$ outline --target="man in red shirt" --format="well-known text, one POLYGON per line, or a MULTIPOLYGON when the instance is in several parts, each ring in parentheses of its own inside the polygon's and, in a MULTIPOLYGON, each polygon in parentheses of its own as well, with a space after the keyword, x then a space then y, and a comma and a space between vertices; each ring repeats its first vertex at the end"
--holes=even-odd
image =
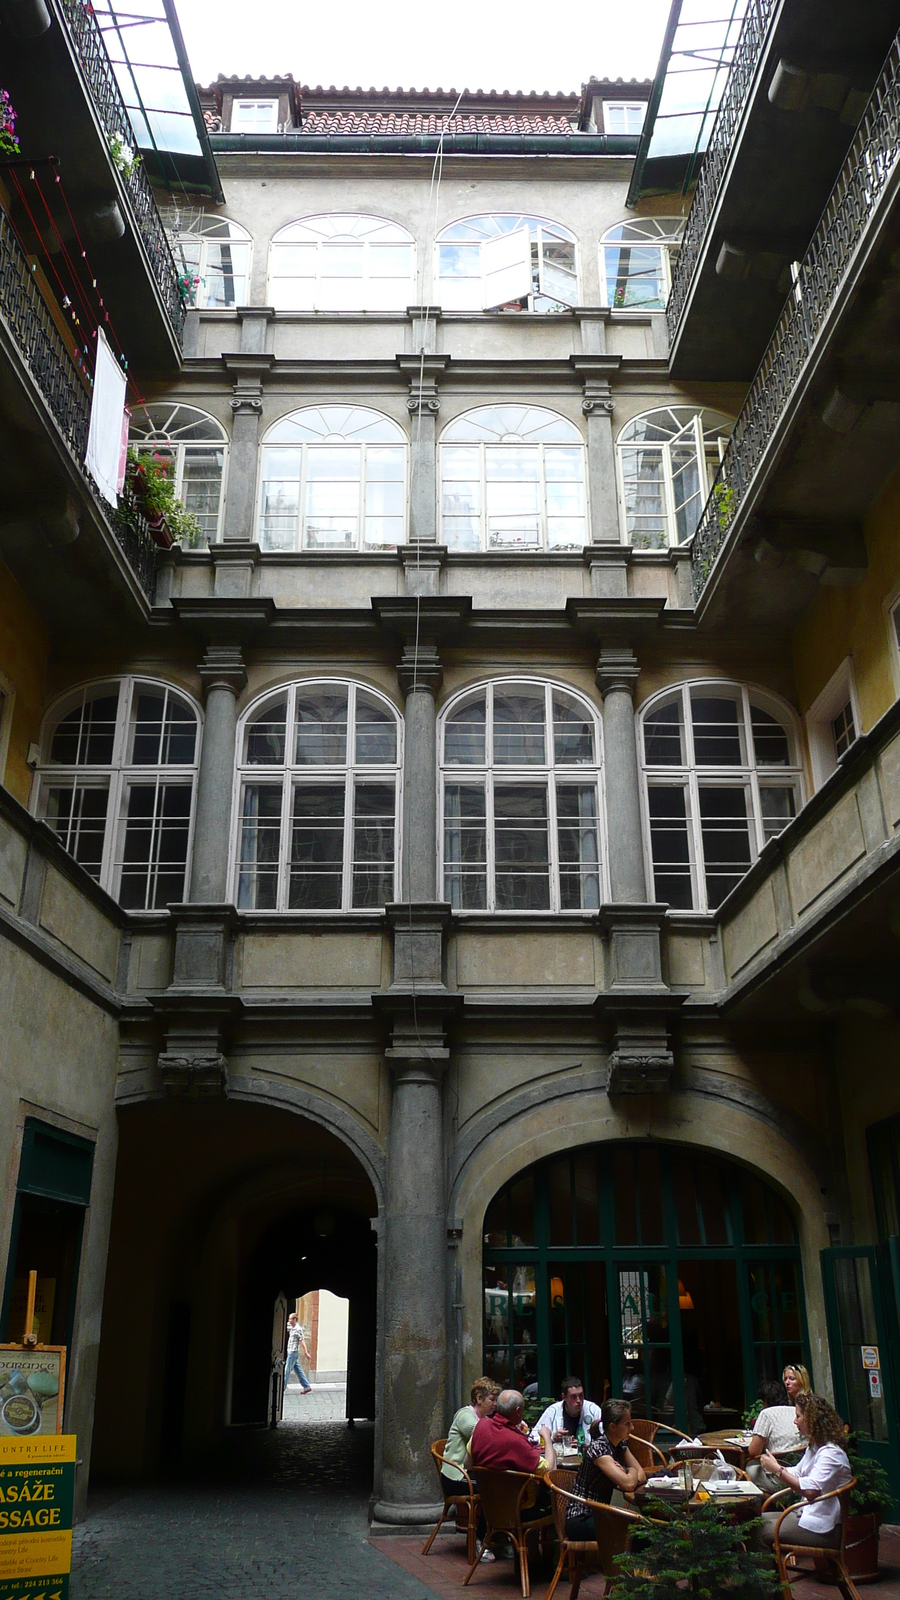
POLYGON ((543 1455, 546 1468, 556 1467, 556 1457, 549 1428, 545 1427, 540 1430, 544 1448, 529 1439, 527 1426, 523 1422, 524 1398, 518 1391, 505 1390, 498 1396, 494 1415, 482 1417, 477 1424, 471 1437, 466 1466, 532 1473, 536 1471, 543 1455))

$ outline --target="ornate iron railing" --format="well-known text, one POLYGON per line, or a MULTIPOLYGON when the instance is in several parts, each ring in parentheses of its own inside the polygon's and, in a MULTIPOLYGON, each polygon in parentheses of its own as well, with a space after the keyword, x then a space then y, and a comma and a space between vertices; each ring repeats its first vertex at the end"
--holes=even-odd
POLYGON ((686 302, 689 288, 743 111, 778 0, 749 0, 720 103, 710 136, 672 275, 672 286, 666 308, 669 339, 673 342, 686 302))
POLYGON ((695 600, 699 600, 734 518, 754 478, 766 448, 805 367, 878 208, 878 202, 894 175, 900 159, 900 36, 898 32, 803 262, 793 267, 794 285, 727 444, 691 546, 695 600))
MULTIPOLYGON (((60 0, 62 13, 68 22, 72 39, 95 107, 108 140, 117 140, 133 150, 135 146, 135 136, 105 43, 90 0, 60 0)), ((168 315, 177 336, 181 340, 186 310, 178 285, 178 272, 156 203, 141 162, 133 161, 127 166, 117 168, 131 205, 137 227, 168 315)))
POLYGON ((82 472, 86 486, 103 516, 107 519, 147 598, 152 601, 156 575, 156 549, 149 526, 137 507, 120 501, 120 510, 112 511, 100 497, 84 466, 90 421, 91 396, 38 286, 26 256, 4 211, 0 208, 0 315, 54 418, 67 445, 82 472))

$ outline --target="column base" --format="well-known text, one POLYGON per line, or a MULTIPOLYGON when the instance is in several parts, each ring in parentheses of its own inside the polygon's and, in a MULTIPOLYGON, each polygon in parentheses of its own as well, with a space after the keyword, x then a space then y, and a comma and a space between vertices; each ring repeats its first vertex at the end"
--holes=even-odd
POLYGON ((371 1509, 372 1532, 377 1535, 395 1531, 407 1532, 422 1531, 430 1532, 443 1510, 443 1501, 428 1503, 399 1503, 380 1501, 375 1502, 371 1509))

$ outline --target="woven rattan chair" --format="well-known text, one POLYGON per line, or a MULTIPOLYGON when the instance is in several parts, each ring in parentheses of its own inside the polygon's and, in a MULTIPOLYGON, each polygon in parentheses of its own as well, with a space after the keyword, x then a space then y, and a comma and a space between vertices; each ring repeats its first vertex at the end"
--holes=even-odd
POLYGON ((641 1418, 632 1418, 632 1435, 652 1443, 660 1426, 659 1421, 641 1418))
MULTIPOLYGON (((523 1520, 523 1504, 531 1488, 543 1486, 544 1478, 535 1474, 473 1467, 473 1474, 486 1526, 482 1545, 487 1548, 496 1534, 506 1534, 512 1542, 519 1559, 522 1595, 524 1600, 530 1596, 530 1583, 528 1567, 527 1538, 529 1533, 552 1527, 553 1518, 550 1514, 523 1520)), ((467 1585, 479 1564, 480 1553, 475 1552, 463 1583, 467 1585)))
POLYGON ((661 1466, 665 1468, 669 1464, 666 1456, 654 1445, 645 1439, 632 1433, 626 1441, 626 1445, 633 1455, 635 1459, 648 1475, 657 1470, 661 1466))
POLYGON ((443 1465, 458 1466, 443 1455, 446 1444, 446 1437, 432 1443, 431 1453, 438 1476, 444 1501, 442 1511, 437 1523, 422 1550, 422 1555, 427 1555, 443 1523, 450 1519, 451 1509, 455 1509, 457 1522, 461 1508, 467 1508, 467 1559, 471 1562, 475 1560, 476 1550, 476 1527, 478 1512, 478 1496, 470 1478, 461 1467, 457 1469, 463 1473, 459 1495, 447 1495, 441 1477, 443 1465))
POLYGON ((614 1559, 628 1550, 635 1527, 651 1525, 651 1520, 637 1513, 575 1496, 567 1487, 558 1481, 563 1474, 554 1472, 548 1474, 551 1486, 555 1523, 560 1543, 560 1552, 556 1569, 545 1600, 552 1600, 567 1561, 571 1585, 570 1600, 576 1600, 587 1567, 592 1564, 605 1578, 604 1597, 610 1594, 618 1575, 614 1559), (574 1501, 580 1509, 593 1512, 596 1538, 592 1541, 576 1541, 567 1539, 565 1531, 567 1506, 574 1501))
MULTIPOLYGON (((792 1591, 787 1564, 788 1556, 814 1557, 817 1562, 824 1561, 832 1568, 838 1588, 846 1600, 863 1600, 853 1582, 846 1565, 846 1536, 850 1496, 857 1483, 855 1477, 842 1487, 817 1497, 816 1504, 835 1497, 840 1503, 840 1545, 833 1548, 786 1543, 781 1540, 780 1531, 784 1520, 791 1512, 801 1510, 811 1503, 805 1499, 793 1502, 782 1511, 775 1526, 774 1539, 774 1552, 784 1600, 792 1600, 792 1591)), ((779 1491, 766 1500, 762 1508, 764 1512, 785 1493, 795 1492, 787 1488, 779 1491)))

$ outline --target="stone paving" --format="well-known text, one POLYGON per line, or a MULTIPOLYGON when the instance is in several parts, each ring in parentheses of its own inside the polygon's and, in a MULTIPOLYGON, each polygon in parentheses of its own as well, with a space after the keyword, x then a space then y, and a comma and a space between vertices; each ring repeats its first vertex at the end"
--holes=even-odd
MULTIPOLYGON (((361 1423, 349 1430, 345 1420, 286 1421, 277 1429, 231 1429, 216 1460, 194 1476, 131 1487, 98 1484, 91 1492, 86 1521, 75 1530, 70 1600, 194 1600, 210 1595, 222 1600, 386 1600, 436 1600, 435 1591, 385 1557, 367 1542, 366 1510, 371 1484, 374 1427, 361 1423)), ((287 1413, 312 1405, 328 1413, 343 1412, 344 1396, 327 1390, 304 1401, 289 1391, 287 1413)))

